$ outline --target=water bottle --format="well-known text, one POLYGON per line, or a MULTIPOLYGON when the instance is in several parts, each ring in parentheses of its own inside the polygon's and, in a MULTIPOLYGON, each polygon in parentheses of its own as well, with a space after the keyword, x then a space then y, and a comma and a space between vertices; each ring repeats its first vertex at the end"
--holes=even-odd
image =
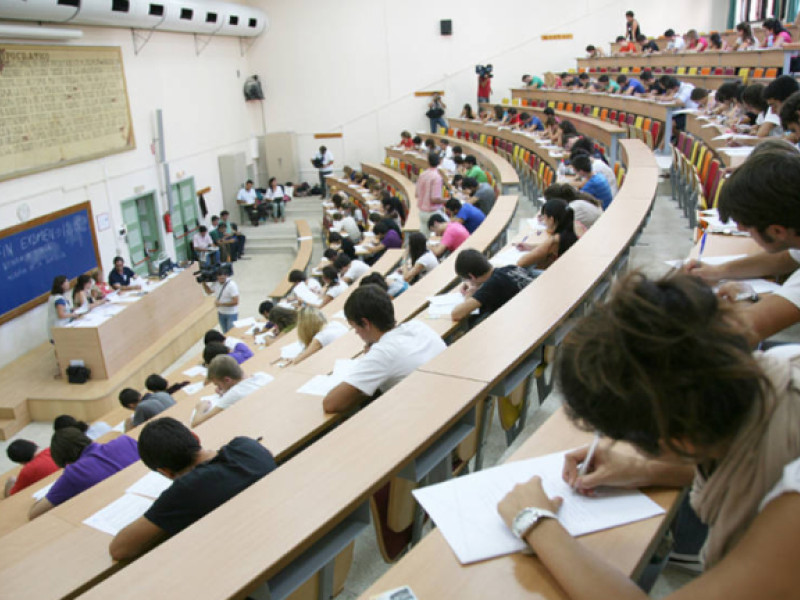
POLYGON ((565 164, 563 160, 560 160, 559 163, 557 170, 557 180, 563 180, 566 174, 566 169, 565 164))

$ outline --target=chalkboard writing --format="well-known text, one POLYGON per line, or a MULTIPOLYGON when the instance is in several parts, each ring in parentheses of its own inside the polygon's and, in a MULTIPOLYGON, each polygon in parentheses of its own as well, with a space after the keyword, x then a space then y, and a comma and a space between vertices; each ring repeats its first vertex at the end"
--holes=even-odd
POLYGON ((10 229, 0 231, 0 288, 3 292, 0 296, 0 323, 42 301, 49 295, 53 279, 59 275, 65 275, 71 279, 97 268, 99 262, 90 206, 86 203, 10 229))

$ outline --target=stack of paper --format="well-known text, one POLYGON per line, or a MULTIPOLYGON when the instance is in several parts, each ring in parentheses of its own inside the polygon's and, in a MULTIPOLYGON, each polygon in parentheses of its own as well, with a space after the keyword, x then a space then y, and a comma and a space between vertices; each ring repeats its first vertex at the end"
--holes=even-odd
POLYGON ((110 535, 115 536, 123 529, 137 519, 144 515, 153 503, 153 499, 134 494, 125 494, 82 522, 87 525, 110 535))
POLYGON ((559 513, 559 520, 571 535, 578 536, 649 518, 663 513, 664 509, 637 490, 603 489, 594 497, 583 496, 573 491, 562 479, 563 453, 557 453, 533 459, 515 462, 413 491, 416 498, 435 523, 462 564, 470 563, 525 550, 528 545, 512 534, 497 511, 498 502, 517 484, 528 481, 536 474, 542 478, 544 489, 550 497, 559 496, 565 499, 559 513))
POLYGON ((300 393, 325 397, 329 391, 344 381, 345 377, 352 371, 357 361, 350 359, 338 359, 335 364, 333 373, 329 375, 319 375, 312 378, 297 390, 300 393))
POLYGON ((457 291, 452 293, 444 294, 428 298, 429 303, 428 312, 428 318, 439 318, 450 317, 453 309, 464 301, 463 295, 457 291))
POLYGON ((200 391, 205 385, 204 381, 198 381, 198 382, 188 385, 181 389, 188 395, 192 395, 200 391))

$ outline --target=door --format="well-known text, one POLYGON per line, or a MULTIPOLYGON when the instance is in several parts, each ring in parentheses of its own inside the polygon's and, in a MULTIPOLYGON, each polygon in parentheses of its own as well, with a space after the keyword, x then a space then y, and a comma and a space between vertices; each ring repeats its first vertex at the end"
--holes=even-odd
POLYGON ((121 203, 122 213, 127 232, 127 238, 131 259, 131 268, 139 275, 147 276, 150 271, 149 261, 158 259, 162 247, 155 204, 155 194, 153 192, 126 200, 121 203))
POLYGON ((196 233, 199 226, 199 213, 197 205, 194 178, 188 178, 172 185, 173 202, 172 222, 175 241, 176 261, 192 260, 191 243, 192 236, 196 233))

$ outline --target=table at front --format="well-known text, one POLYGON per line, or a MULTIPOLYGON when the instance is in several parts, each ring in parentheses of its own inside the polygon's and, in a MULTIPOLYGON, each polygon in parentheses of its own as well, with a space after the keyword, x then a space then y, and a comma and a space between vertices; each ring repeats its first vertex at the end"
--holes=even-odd
MULTIPOLYGON (((91 379, 109 379, 121 370, 134 358, 149 348, 189 313, 199 307, 204 301, 204 295, 200 285, 195 282, 191 267, 156 285, 149 281, 147 293, 134 301, 120 304, 124 309, 96 325, 76 321, 70 327, 53 327, 52 334, 59 363, 60 372, 64 373, 72 360, 82 360, 91 371, 91 379)), ((124 292, 121 297, 133 298, 132 292, 124 292)))

